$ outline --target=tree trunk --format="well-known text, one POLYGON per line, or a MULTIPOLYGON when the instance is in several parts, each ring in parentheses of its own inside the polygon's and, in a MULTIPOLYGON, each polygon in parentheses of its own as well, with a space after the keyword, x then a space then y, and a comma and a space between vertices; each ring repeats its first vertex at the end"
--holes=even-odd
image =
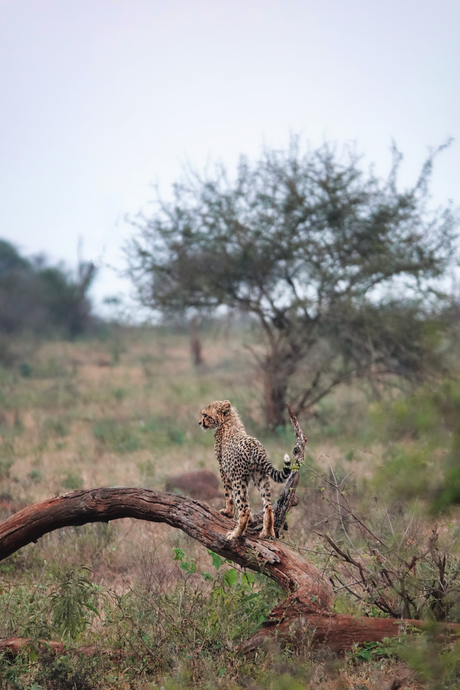
POLYGON ((267 622, 248 640, 239 647, 240 654, 252 652, 262 645, 275 639, 281 644, 293 646, 308 643, 312 648, 325 647, 334 652, 346 651, 366 642, 380 642, 385 638, 397 637, 405 633, 410 633, 412 628, 422 631, 426 629, 437 638, 445 636, 451 639, 460 637, 460 624, 452 624, 425 622, 419 620, 359 617, 347 614, 317 613, 309 610, 309 602, 304 600, 304 596, 297 593, 292 595, 273 609, 267 622))
MULTIPOLYGON (((78 491, 53 498, 27 507, 0 523, 0 561, 26 545, 36 541, 46 533, 66 526, 81 525, 91 522, 105 522, 126 517, 166 523, 182 530, 212 551, 245 567, 268 575, 291 595, 274 608, 266 625, 240 648, 243 653, 253 650, 269 637, 274 636, 280 642, 297 640, 309 634, 313 645, 326 645, 336 650, 349 649, 353 644, 400 635, 402 620, 360 618, 332 614, 333 593, 331 585, 319 569, 279 541, 263 540, 250 528, 242 538, 228 541, 226 535, 233 525, 232 521, 214 510, 211 506, 186 497, 153 490, 129 488, 101 488, 78 491)), ((440 629, 458 634, 459 626, 445 625, 440 629)), ((423 627, 421 621, 408 621, 412 626, 423 627)))
POLYGON ((27 507, 11 516, 0 524, 0 561, 27 544, 34 542, 47 533, 66 526, 81 525, 91 522, 104 522, 127 517, 165 523, 180 529, 212 551, 245 567, 266 574, 272 578, 285 590, 292 592, 298 590, 304 591, 306 597, 311 599, 311 610, 329 610, 333 599, 332 588, 329 582, 316 567, 279 541, 259 540, 257 532, 249 528, 243 537, 229 541, 225 536, 234 526, 232 520, 222 515, 207 504, 182 496, 154 490, 129 488, 101 488, 78 491, 53 498, 27 507))
POLYGON ((285 426, 285 413, 286 405, 287 385, 286 378, 280 376, 278 370, 270 357, 264 364, 263 370, 265 399, 266 420, 269 428, 275 430, 276 428, 285 426))
POLYGON ((197 316, 193 316, 190 322, 190 347, 191 351, 192 359, 194 366, 199 367, 204 364, 202 353, 201 341, 198 332, 198 320, 197 316))

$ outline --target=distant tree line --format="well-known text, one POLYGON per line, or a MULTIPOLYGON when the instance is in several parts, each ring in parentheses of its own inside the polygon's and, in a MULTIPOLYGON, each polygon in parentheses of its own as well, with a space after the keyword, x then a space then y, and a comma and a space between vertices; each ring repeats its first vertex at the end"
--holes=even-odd
POLYGON ((96 267, 90 262, 80 262, 75 276, 61 265, 49 266, 42 256, 31 260, 22 256, 12 244, 4 240, 0 240, 0 333, 11 335, 20 335, 26 333, 45 336, 57 335, 68 338, 74 338, 88 331, 94 323, 88 291, 96 273, 96 267))
POLYGON ((444 324, 439 317, 448 302, 442 279, 455 260, 458 238, 458 213, 449 206, 431 211, 429 186, 435 152, 427 158, 413 187, 401 189, 397 180, 402 155, 394 148, 392 169, 386 180, 362 171, 358 157, 350 149, 341 154, 331 145, 302 153, 295 138, 286 152, 267 150, 253 165, 242 157, 233 180, 222 166, 206 177, 189 171, 173 187, 172 202, 157 199, 157 210, 149 218, 140 214, 133 224, 137 228, 127 250, 131 275, 142 303, 165 314, 212 312, 223 308, 248 313, 260 326, 259 341, 253 349, 263 377, 266 421, 273 428, 285 423, 285 400, 291 401, 296 414, 309 409, 341 383, 364 377, 374 382, 385 377, 420 380, 440 367, 444 324))

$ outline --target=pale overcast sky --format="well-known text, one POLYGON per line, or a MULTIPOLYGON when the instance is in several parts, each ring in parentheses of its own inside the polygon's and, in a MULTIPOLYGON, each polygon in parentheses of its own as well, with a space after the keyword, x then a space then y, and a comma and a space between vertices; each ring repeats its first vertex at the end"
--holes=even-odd
POLYGON ((457 141, 436 160, 432 189, 435 202, 460 204, 460 0, 174 0, 0 0, 0 237, 14 242, 27 255, 44 251, 53 262, 62 259, 75 267, 79 235, 83 238, 83 256, 103 266, 92 293, 99 302, 106 296, 130 291, 108 266, 124 267, 121 249, 130 229, 123 216, 136 213, 154 197, 151 185, 158 182, 164 197, 187 160, 200 170, 210 161, 222 160, 232 169, 241 153, 257 158, 263 146, 286 148, 292 132, 318 146, 324 141, 355 142, 367 164, 375 161, 377 174, 386 175, 391 161, 389 150, 393 139, 404 154, 403 183, 413 183, 430 146, 435 147, 451 136, 457 141))

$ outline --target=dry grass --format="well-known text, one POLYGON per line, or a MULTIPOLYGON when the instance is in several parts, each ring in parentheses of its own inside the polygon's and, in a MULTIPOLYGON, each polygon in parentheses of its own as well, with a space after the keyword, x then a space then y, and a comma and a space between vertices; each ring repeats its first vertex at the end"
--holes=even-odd
MULTIPOLYGON (((204 366, 197 370, 192 364, 188 336, 155 329, 124 331, 119 329, 104 342, 44 343, 21 371, 0 371, 0 515, 4 517, 21 506, 75 489, 103 486, 141 486, 163 489, 168 475, 200 469, 218 471, 213 450, 213 434, 203 434, 198 425, 200 409, 214 399, 230 399, 238 408, 249 431, 261 437, 275 466, 281 467, 283 454, 291 450, 294 438, 289 431, 277 437, 264 435, 260 405, 260 385, 250 353, 242 347, 241 333, 214 330, 203 337, 204 366)), ((0 578, 10 586, 28 585, 35 592, 41 582, 62 579, 62 573, 86 565, 92 569, 92 580, 115 596, 125 595, 140 585, 146 592, 166 591, 184 580, 184 572, 173 559, 172 548, 181 548, 195 563, 198 572, 212 570, 210 555, 190 538, 163 525, 124 520, 108 526, 98 525, 66 529, 49 535, 0 564, 0 578)), ((324 404, 321 414, 349 428, 346 437, 316 425, 314 420, 301 420, 310 438, 310 465, 327 473, 332 465, 341 476, 349 473, 368 482, 381 462, 386 448, 380 438, 362 435, 367 403, 361 392, 342 389, 324 404)), ((268 675, 255 680, 254 669, 261 665, 268 670, 279 650, 260 661, 248 660, 248 680, 243 682, 245 671, 239 667, 238 684, 231 684, 231 668, 237 668, 235 659, 227 658, 228 675, 219 680, 218 687, 265 687, 274 689, 323 688, 388 688, 395 677, 407 675, 407 669, 394 660, 374 658, 373 662, 308 659, 308 672, 302 673, 299 659, 277 661, 268 675)), ((289 538, 305 549, 315 548, 317 540, 310 534, 316 511, 321 512, 321 496, 310 488, 310 475, 302 476, 301 503, 291 516, 289 538)), ((143 671, 136 680, 125 684, 120 674, 110 687, 155 688, 143 671)), ((187 687, 196 681, 178 681, 179 675, 168 687, 187 687)), ((405 688, 421 687, 413 676, 407 678, 405 688)), ((198 589, 204 586, 198 575, 190 575, 192 584, 196 578, 198 589)), ((95 635, 102 622, 94 619, 91 630, 95 635)), ((251 499, 257 507, 258 497, 253 492, 251 499)))

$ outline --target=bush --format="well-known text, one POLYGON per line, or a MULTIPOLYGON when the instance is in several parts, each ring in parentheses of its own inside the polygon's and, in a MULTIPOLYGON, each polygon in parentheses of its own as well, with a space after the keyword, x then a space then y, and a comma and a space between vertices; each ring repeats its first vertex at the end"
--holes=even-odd
MULTIPOLYGON (((96 267, 91 263, 81 263, 78 268, 77 276, 73 277, 62 265, 55 267, 45 265, 43 258, 30 261, 21 256, 14 246, 4 240, 0 240, 0 331, 10 335, 28 332, 46 336, 57 334, 73 338, 87 332, 94 323, 87 293, 96 273, 96 267)), ((24 376, 31 375, 27 365, 22 365, 21 372, 24 376)), ((9 351, 6 347, 2 361, 8 366, 9 351)))
POLYGON ((460 504, 460 386, 456 381, 443 381, 437 388, 422 386, 412 395, 390 403, 386 402, 374 406, 371 411, 371 420, 380 438, 396 442, 389 446, 386 464, 377 474, 377 483, 393 490, 398 498, 408 498, 423 497, 432 500, 432 507, 435 512, 448 509, 452 504, 460 504))

